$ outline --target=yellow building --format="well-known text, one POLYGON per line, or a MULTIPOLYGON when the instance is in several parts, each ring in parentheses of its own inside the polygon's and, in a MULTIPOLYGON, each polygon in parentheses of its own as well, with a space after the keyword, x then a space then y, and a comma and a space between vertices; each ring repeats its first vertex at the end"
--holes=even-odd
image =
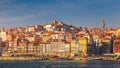
POLYGON ((80 52, 82 51, 80 45, 79 46, 79 41, 77 40, 72 40, 71 43, 71 49, 70 47, 71 51, 71 56, 80 56, 80 52))
POLYGON ((82 51, 84 54, 85 56, 87 52, 88 39, 86 37, 82 37, 78 39, 79 43, 80 47, 81 45, 82 51))

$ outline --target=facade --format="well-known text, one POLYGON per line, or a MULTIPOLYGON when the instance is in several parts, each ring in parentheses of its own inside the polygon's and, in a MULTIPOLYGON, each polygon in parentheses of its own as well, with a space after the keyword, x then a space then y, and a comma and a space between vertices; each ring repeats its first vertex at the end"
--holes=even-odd
POLYGON ((1 31, 3 32, 0 32, 0 38, 2 38, 2 41, 6 41, 7 37, 6 39, 6 35, 7 35, 5 31, 1 31))
POLYGON ((114 40, 113 50, 115 54, 116 54, 120 55, 120 39, 115 39, 117 40, 114 40))
POLYGON ((94 45, 93 53, 98 56, 102 54, 102 39, 101 35, 93 35, 93 47, 94 45))
POLYGON ((8 41, 13 41, 14 39, 15 38, 13 34, 7 34, 6 39, 8 41))
POLYGON ((113 47, 112 36, 110 36, 107 35, 103 38, 102 43, 102 54, 111 53, 113 53, 113 47))
MULTIPOLYGON (((116 40, 114 41, 113 40, 113 35, 114 34, 115 35, 119 37, 120 32, 118 28, 115 33, 115 29, 113 33, 108 35, 106 31, 102 32, 103 29, 105 29, 105 23, 103 23, 102 28, 90 28, 92 29, 82 28, 83 27, 79 28, 71 25, 64 24, 63 22, 58 22, 54 20, 53 23, 50 23, 43 25, 28 26, 24 28, 20 27, 6 30, 1 30, 0 35, 0 50, 1 55, 6 56, 27 54, 36 55, 55 55, 64 57, 67 56, 85 56, 90 53, 94 53, 95 55, 99 56, 103 54, 110 53, 119 53, 120 51, 119 41, 116 42, 116 40), (114 42, 114 47, 113 45, 113 42, 114 42)), ((115 39, 118 37, 114 37, 115 39)))
POLYGON ((2 38, 0 38, 0 56, 2 56, 2 38))
POLYGON ((84 37, 82 37, 78 39, 80 47, 82 48, 82 53, 85 55, 87 55, 87 51, 88 43, 88 38, 84 37))

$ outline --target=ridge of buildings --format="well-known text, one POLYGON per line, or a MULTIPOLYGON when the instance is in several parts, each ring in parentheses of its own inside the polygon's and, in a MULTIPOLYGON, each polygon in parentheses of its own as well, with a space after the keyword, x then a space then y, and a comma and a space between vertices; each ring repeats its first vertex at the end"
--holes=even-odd
POLYGON ((69 56, 67 55, 73 56, 77 55, 80 56, 84 56, 88 54, 92 53, 96 55, 101 55, 107 53, 114 53, 119 54, 120 52, 120 28, 116 29, 109 29, 105 27, 105 20, 102 24, 102 28, 91 28, 77 27, 72 25, 68 25, 62 22, 59 22, 55 20, 54 19, 52 23, 43 24, 41 25, 27 26, 23 28, 24 27, 20 27, 5 29, 4 27, 1 31, 0 29, 0 55, 3 56, 10 56, 18 54, 23 54, 48 55, 69 56))

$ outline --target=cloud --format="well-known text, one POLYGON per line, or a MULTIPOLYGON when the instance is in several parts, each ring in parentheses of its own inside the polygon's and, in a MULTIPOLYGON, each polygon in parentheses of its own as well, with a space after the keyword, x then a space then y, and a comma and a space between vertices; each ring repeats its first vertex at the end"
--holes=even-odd
POLYGON ((32 15, 30 16, 31 15, 27 16, 17 17, 12 17, 4 18, 0 17, 0 23, 8 23, 21 21, 29 19, 33 17, 32 15))

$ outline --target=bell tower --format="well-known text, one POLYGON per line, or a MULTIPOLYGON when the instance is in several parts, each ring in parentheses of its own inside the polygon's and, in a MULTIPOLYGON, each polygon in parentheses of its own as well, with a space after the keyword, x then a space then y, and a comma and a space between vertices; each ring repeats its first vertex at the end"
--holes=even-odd
POLYGON ((103 34, 105 31, 105 22, 103 18, 102 24, 102 28, 101 29, 103 34))
POLYGON ((103 18, 102 24, 102 28, 104 31, 105 27, 105 22, 103 18))

